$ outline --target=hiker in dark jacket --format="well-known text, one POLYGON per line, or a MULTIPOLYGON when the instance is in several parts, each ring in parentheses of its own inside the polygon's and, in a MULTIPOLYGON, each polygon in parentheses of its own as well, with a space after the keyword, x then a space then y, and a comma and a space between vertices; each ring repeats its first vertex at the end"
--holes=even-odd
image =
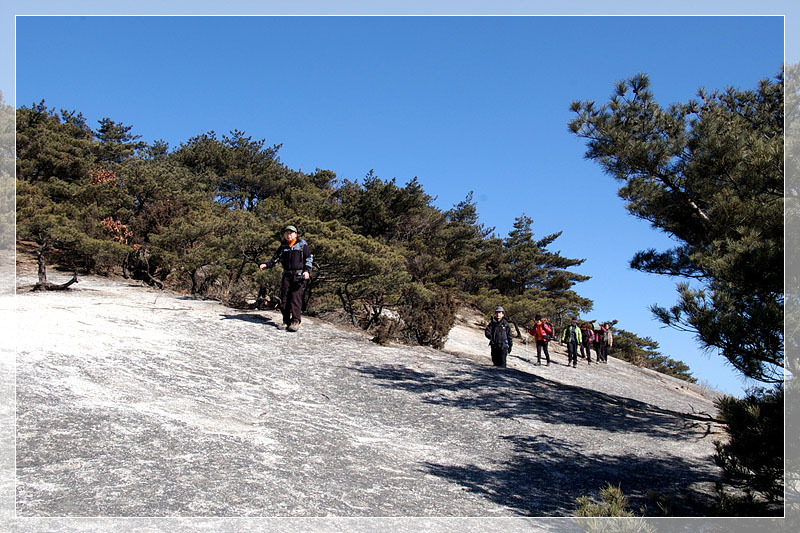
POLYGON ((513 339, 511 329, 509 324, 505 318, 504 307, 497 306, 494 316, 485 330, 485 336, 490 340, 491 354, 493 365, 499 367, 506 367, 507 356, 511 351, 513 344, 513 339))
POLYGON ((581 357, 587 359, 587 364, 591 364, 591 347, 594 340, 594 336, 591 327, 589 323, 584 322, 581 326, 582 340, 580 347, 580 351, 581 357))
POLYGON ((568 358, 567 367, 571 363, 573 367, 577 367, 578 347, 582 342, 582 337, 581 330, 577 324, 577 319, 572 319, 571 324, 564 329, 561 337, 561 341, 567 344, 568 358))
POLYGON ((596 354, 597 363, 604 362, 604 332, 602 327, 599 324, 595 323, 593 325, 593 346, 595 350, 596 354))
POLYGON ((280 262, 284 270, 281 281, 280 306, 283 316, 283 322, 288 331, 297 331, 301 322, 302 295, 306 282, 311 276, 313 258, 308 245, 303 239, 298 239, 296 226, 289 225, 284 228, 283 235, 283 240, 276 252, 270 260, 260 265, 260 269, 271 268, 280 262))

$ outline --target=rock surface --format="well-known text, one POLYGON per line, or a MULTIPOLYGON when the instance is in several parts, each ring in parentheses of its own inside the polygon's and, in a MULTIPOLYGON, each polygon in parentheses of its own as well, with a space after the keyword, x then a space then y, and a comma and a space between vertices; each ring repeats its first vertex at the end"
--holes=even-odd
POLYGON ((36 280, 23 274, 18 278, 16 388, 16 510, 19 517, 96 516, 470 517, 573 516, 580 495, 595 495, 606 483, 619 484, 635 508, 644 503, 649 490, 686 497, 702 504, 719 474, 711 459, 721 429, 709 419, 715 407, 700 389, 609 357, 609 364, 567 368, 562 350, 553 345, 551 367, 534 366, 535 353, 518 341, 506 370, 492 367, 485 339, 471 317, 461 317, 443 351, 420 347, 375 345, 362 334, 307 317, 296 334, 280 329, 280 315, 272 311, 245 312, 125 282, 85 276, 67 292, 31 293, 21 287, 36 280))

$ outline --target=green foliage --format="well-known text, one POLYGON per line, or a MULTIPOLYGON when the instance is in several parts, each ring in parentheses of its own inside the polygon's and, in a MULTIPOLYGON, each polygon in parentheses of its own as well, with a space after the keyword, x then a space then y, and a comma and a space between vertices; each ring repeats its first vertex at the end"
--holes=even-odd
POLYGON ((11 250, 13 246, 13 233, 15 209, 14 194, 14 161, 15 155, 13 150, 14 142, 14 108, 6 104, 0 91, 0 251, 11 250))
POLYGON ((464 297, 475 294, 488 285, 491 274, 485 266, 491 254, 491 248, 488 238, 493 230, 485 228, 479 221, 477 206, 473 199, 473 191, 469 192, 466 199, 444 213, 444 218, 432 243, 442 264, 440 279, 436 280, 439 285, 458 292, 464 297))
POLYGON ((417 282, 407 285, 399 313, 406 326, 403 331, 405 339, 413 344, 428 345, 438 349, 443 348, 448 334, 454 325, 457 308, 457 301, 449 291, 436 287, 429 289, 417 282))
POLYGON ((307 290, 308 295, 324 296, 334 293, 353 323, 360 323, 366 330, 378 323, 384 310, 397 307, 400 303, 406 284, 411 280, 405 268, 405 258, 395 249, 373 238, 357 234, 338 221, 323 222, 310 219, 292 220, 309 242, 313 243, 314 265, 314 274, 307 290))
POLYGON ((47 108, 43 101, 29 108, 23 107, 17 111, 17 178, 33 183, 57 179, 67 183, 73 183, 86 179, 90 168, 95 165, 94 148, 91 130, 81 122, 76 123, 62 120, 54 109, 47 108))
POLYGON ((238 209, 257 210, 261 203, 285 189, 288 169, 280 163, 278 156, 280 145, 265 148, 265 140, 254 141, 242 131, 234 130, 230 136, 224 135, 218 140, 214 132, 194 137, 184 144, 175 152, 174 157, 180 164, 215 187, 218 200, 224 204, 238 209))
POLYGON ((171 265, 171 269, 175 274, 174 282, 177 287, 188 288, 193 295, 205 295, 213 283, 226 274, 227 270, 222 252, 222 238, 225 228, 225 219, 219 206, 202 205, 192 210, 184 218, 177 218, 159 234, 152 236, 153 254, 161 263, 171 265))
MULTIPOLYGON (((118 164, 133 156, 137 150, 140 150, 146 147, 146 143, 137 140, 142 136, 130 134, 132 126, 126 126, 120 123, 115 122, 109 118, 105 117, 99 121, 99 127, 95 135, 99 142, 96 146, 97 156, 98 161, 107 163, 118 164)), ((85 121, 79 119, 78 124, 85 125, 85 121)), ((67 123, 72 122, 69 117, 65 117, 67 123)))
POLYGON ((728 437, 728 442, 715 441, 716 451, 714 461, 723 471, 723 485, 719 487, 723 508, 735 513, 738 506, 746 507, 746 513, 755 509, 770 509, 761 502, 774 502, 783 498, 784 456, 784 433, 783 429, 784 409, 784 391, 781 385, 770 391, 761 389, 751 390, 745 398, 723 397, 715 401, 719 411, 718 419, 725 424, 728 437), (743 492, 743 497, 726 493, 724 485, 743 492))
POLYGON ((570 124, 571 131, 588 141, 587 158, 597 161, 608 173, 624 183, 619 192, 633 215, 648 221, 681 243, 675 248, 662 252, 650 249, 636 254, 630 266, 646 272, 677 276, 693 280, 699 287, 684 283, 679 284, 680 303, 668 309, 654 305, 653 313, 668 326, 694 332, 705 348, 718 351, 745 376, 765 382, 780 382, 783 378, 783 181, 783 76, 761 81, 755 90, 699 91, 699 99, 662 108, 655 102, 647 76, 641 74, 619 84, 608 104, 597 108, 593 102, 573 102, 572 110, 578 115, 570 124))
POLYGON ((691 374, 686 364, 663 355, 658 350, 659 344, 649 337, 642 338, 635 334, 621 329, 613 329, 613 344, 614 356, 627 361, 637 366, 648 368, 683 380, 692 383, 698 381, 691 374))
POLYGON ((403 187, 397 186, 395 179, 385 181, 376 176, 371 170, 363 180, 363 184, 346 184, 341 194, 341 209, 343 218, 349 226, 362 235, 381 239, 387 243, 410 242, 415 236, 429 236, 437 220, 425 215, 434 214, 435 209, 430 207, 431 197, 426 194, 415 177, 403 187))
POLYGON ((578 507, 577 516, 582 517, 631 517, 635 515, 628 508, 628 504, 627 499, 619 486, 614 486, 610 484, 600 490, 600 502, 585 496, 577 498, 578 507))
MULTIPOLYGON (((658 530, 654 525, 632 512, 628 507, 628 502, 620 486, 614 486, 609 483, 600 490, 600 501, 582 495, 576 499, 578 506, 576 523, 585 531, 593 533, 653 533, 658 530)), ((663 499, 660 495, 649 494, 651 498, 663 499)), ((639 510, 643 515, 647 509, 643 508, 639 510)), ((663 508, 662 503, 658 502, 659 507, 663 508)))

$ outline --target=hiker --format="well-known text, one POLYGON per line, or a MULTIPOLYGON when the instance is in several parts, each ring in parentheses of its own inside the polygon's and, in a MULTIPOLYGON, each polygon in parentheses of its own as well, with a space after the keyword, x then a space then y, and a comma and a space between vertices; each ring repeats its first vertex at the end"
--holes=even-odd
POLYGON ((541 354, 543 350, 546 358, 546 366, 550 366, 550 358, 548 348, 548 341, 552 338, 553 330, 551 325, 540 315, 535 315, 535 326, 527 331, 527 332, 535 338, 537 354, 537 365, 541 365, 541 354))
POLYGON ((593 339, 592 344, 596 354, 596 359, 598 364, 603 361, 604 339, 604 334, 602 326, 596 322, 592 322, 593 334, 593 339))
POLYGON ((613 335, 611 331, 611 323, 607 323, 601 326, 601 330, 603 331, 603 338, 601 347, 603 355, 603 363, 607 364, 607 358, 610 351, 613 345, 613 335))
POLYGON ((591 347, 594 340, 594 336, 590 324, 584 321, 581 326, 582 341, 580 345, 580 351, 581 357, 587 359, 587 364, 591 365, 591 347))
POLYGON ((505 318, 505 312, 503 306, 498 306, 495 311, 495 315, 485 329, 485 335, 490 341, 492 364, 497 367, 506 367, 507 356, 511 351, 513 344, 513 339, 511 329, 509 324, 505 318))
POLYGON ((283 231, 283 240, 273 257, 268 261, 260 265, 259 269, 273 268, 279 261, 284 269, 281 281, 280 306, 283 316, 283 323, 287 330, 293 332, 297 331, 301 322, 302 295, 305 284, 311 276, 313 257, 305 240, 298 238, 297 227, 288 224, 283 231))
POLYGON ((572 363, 573 368, 577 368, 578 346, 582 341, 581 329, 579 328, 577 319, 573 318, 570 325, 569 325, 562 331, 561 341, 567 344, 568 360, 567 367, 572 363))

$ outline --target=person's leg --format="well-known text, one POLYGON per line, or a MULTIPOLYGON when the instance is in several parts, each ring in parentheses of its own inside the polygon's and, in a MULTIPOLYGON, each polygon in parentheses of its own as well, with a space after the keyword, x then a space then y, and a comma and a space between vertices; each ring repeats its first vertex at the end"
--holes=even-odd
POLYGON ((281 283, 280 296, 281 300, 279 308, 282 312, 284 325, 288 326, 291 321, 291 312, 289 302, 291 281, 291 277, 285 274, 281 279, 281 283))
POLYGON ((548 341, 542 341, 543 346, 543 350, 546 357, 546 362, 549 367, 550 362, 550 358, 548 348, 548 341))
POLYGON ((577 363, 578 354, 577 356, 578 347, 576 342, 569 342, 568 345, 568 365, 572 364, 574 367, 577 363))
POLYGON ((491 356, 493 365, 497 367, 502 366, 503 361, 502 356, 502 352, 500 348, 492 345, 491 352, 491 356))
POLYGON ((291 285, 289 302, 291 313, 291 318, 293 322, 300 323, 302 319, 301 317, 302 305, 302 298, 304 286, 304 281, 294 281, 291 285))

